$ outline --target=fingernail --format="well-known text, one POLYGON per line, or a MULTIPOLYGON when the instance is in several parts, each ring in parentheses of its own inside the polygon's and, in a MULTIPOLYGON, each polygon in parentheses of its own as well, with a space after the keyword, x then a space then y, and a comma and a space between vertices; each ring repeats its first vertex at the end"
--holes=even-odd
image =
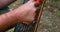
POLYGON ((39 7, 39 3, 35 3, 35 7, 39 7))

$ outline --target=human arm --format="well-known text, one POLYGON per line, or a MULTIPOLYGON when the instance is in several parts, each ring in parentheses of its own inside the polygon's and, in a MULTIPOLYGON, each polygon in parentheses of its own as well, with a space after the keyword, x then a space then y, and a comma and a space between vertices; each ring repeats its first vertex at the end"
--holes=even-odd
POLYGON ((21 6, 20 6, 16 9, 7 13, 0 15, 0 31, 4 30, 10 27, 15 25, 16 23, 20 21, 21 22, 30 22, 34 20, 35 13, 36 9, 35 5, 34 7, 35 2, 31 1, 30 1, 25 4, 21 6))
POLYGON ((0 9, 2 9, 6 7, 13 2, 17 0, 0 0, 0 9))

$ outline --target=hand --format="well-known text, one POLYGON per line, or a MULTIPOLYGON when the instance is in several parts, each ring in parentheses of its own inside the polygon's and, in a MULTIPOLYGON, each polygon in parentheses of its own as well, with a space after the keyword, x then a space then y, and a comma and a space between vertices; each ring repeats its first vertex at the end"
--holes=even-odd
POLYGON ((16 12, 17 16, 17 19, 18 17, 19 21, 28 22, 32 22, 33 21, 35 17, 35 13, 36 9, 35 4, 36 2, 32 0, 29 1, 21 6, 17 9, 17 14, 16 12))

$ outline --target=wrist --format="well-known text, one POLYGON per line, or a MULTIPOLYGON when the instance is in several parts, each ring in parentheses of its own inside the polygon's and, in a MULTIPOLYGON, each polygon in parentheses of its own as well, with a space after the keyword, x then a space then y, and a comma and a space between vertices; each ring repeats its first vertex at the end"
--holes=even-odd
POLYGON ((7 20, 12 20, 10 21, 14 24, 18 22, 18 20, 15 12, 13 11, 9 11, 11 12, 6 13, 7 18, 10 18, 7 20))

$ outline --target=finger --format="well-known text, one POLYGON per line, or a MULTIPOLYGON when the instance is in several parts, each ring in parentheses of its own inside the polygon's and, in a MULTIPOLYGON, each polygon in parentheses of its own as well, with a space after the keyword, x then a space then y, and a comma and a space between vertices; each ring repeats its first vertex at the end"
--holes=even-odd
POLYGON ((30 15, 36 14, 35 13, 36 9, 35 8, 31 9, 28 13, 30 15))
POLYGON ((37 8, 33 8, 31 11, 31 13, 35 13, 35 12, 37 8))
POLYGON ((34 5, 35 7, 39 7, 40 5, 41 4, 36 2, 34 5))
POLYGON ((28 0, 32 2, 35 0, 28 0))
POLYGON ((33 4, 35 8, 39 7, 39 3, 35 2, 31 3, 33 4))

